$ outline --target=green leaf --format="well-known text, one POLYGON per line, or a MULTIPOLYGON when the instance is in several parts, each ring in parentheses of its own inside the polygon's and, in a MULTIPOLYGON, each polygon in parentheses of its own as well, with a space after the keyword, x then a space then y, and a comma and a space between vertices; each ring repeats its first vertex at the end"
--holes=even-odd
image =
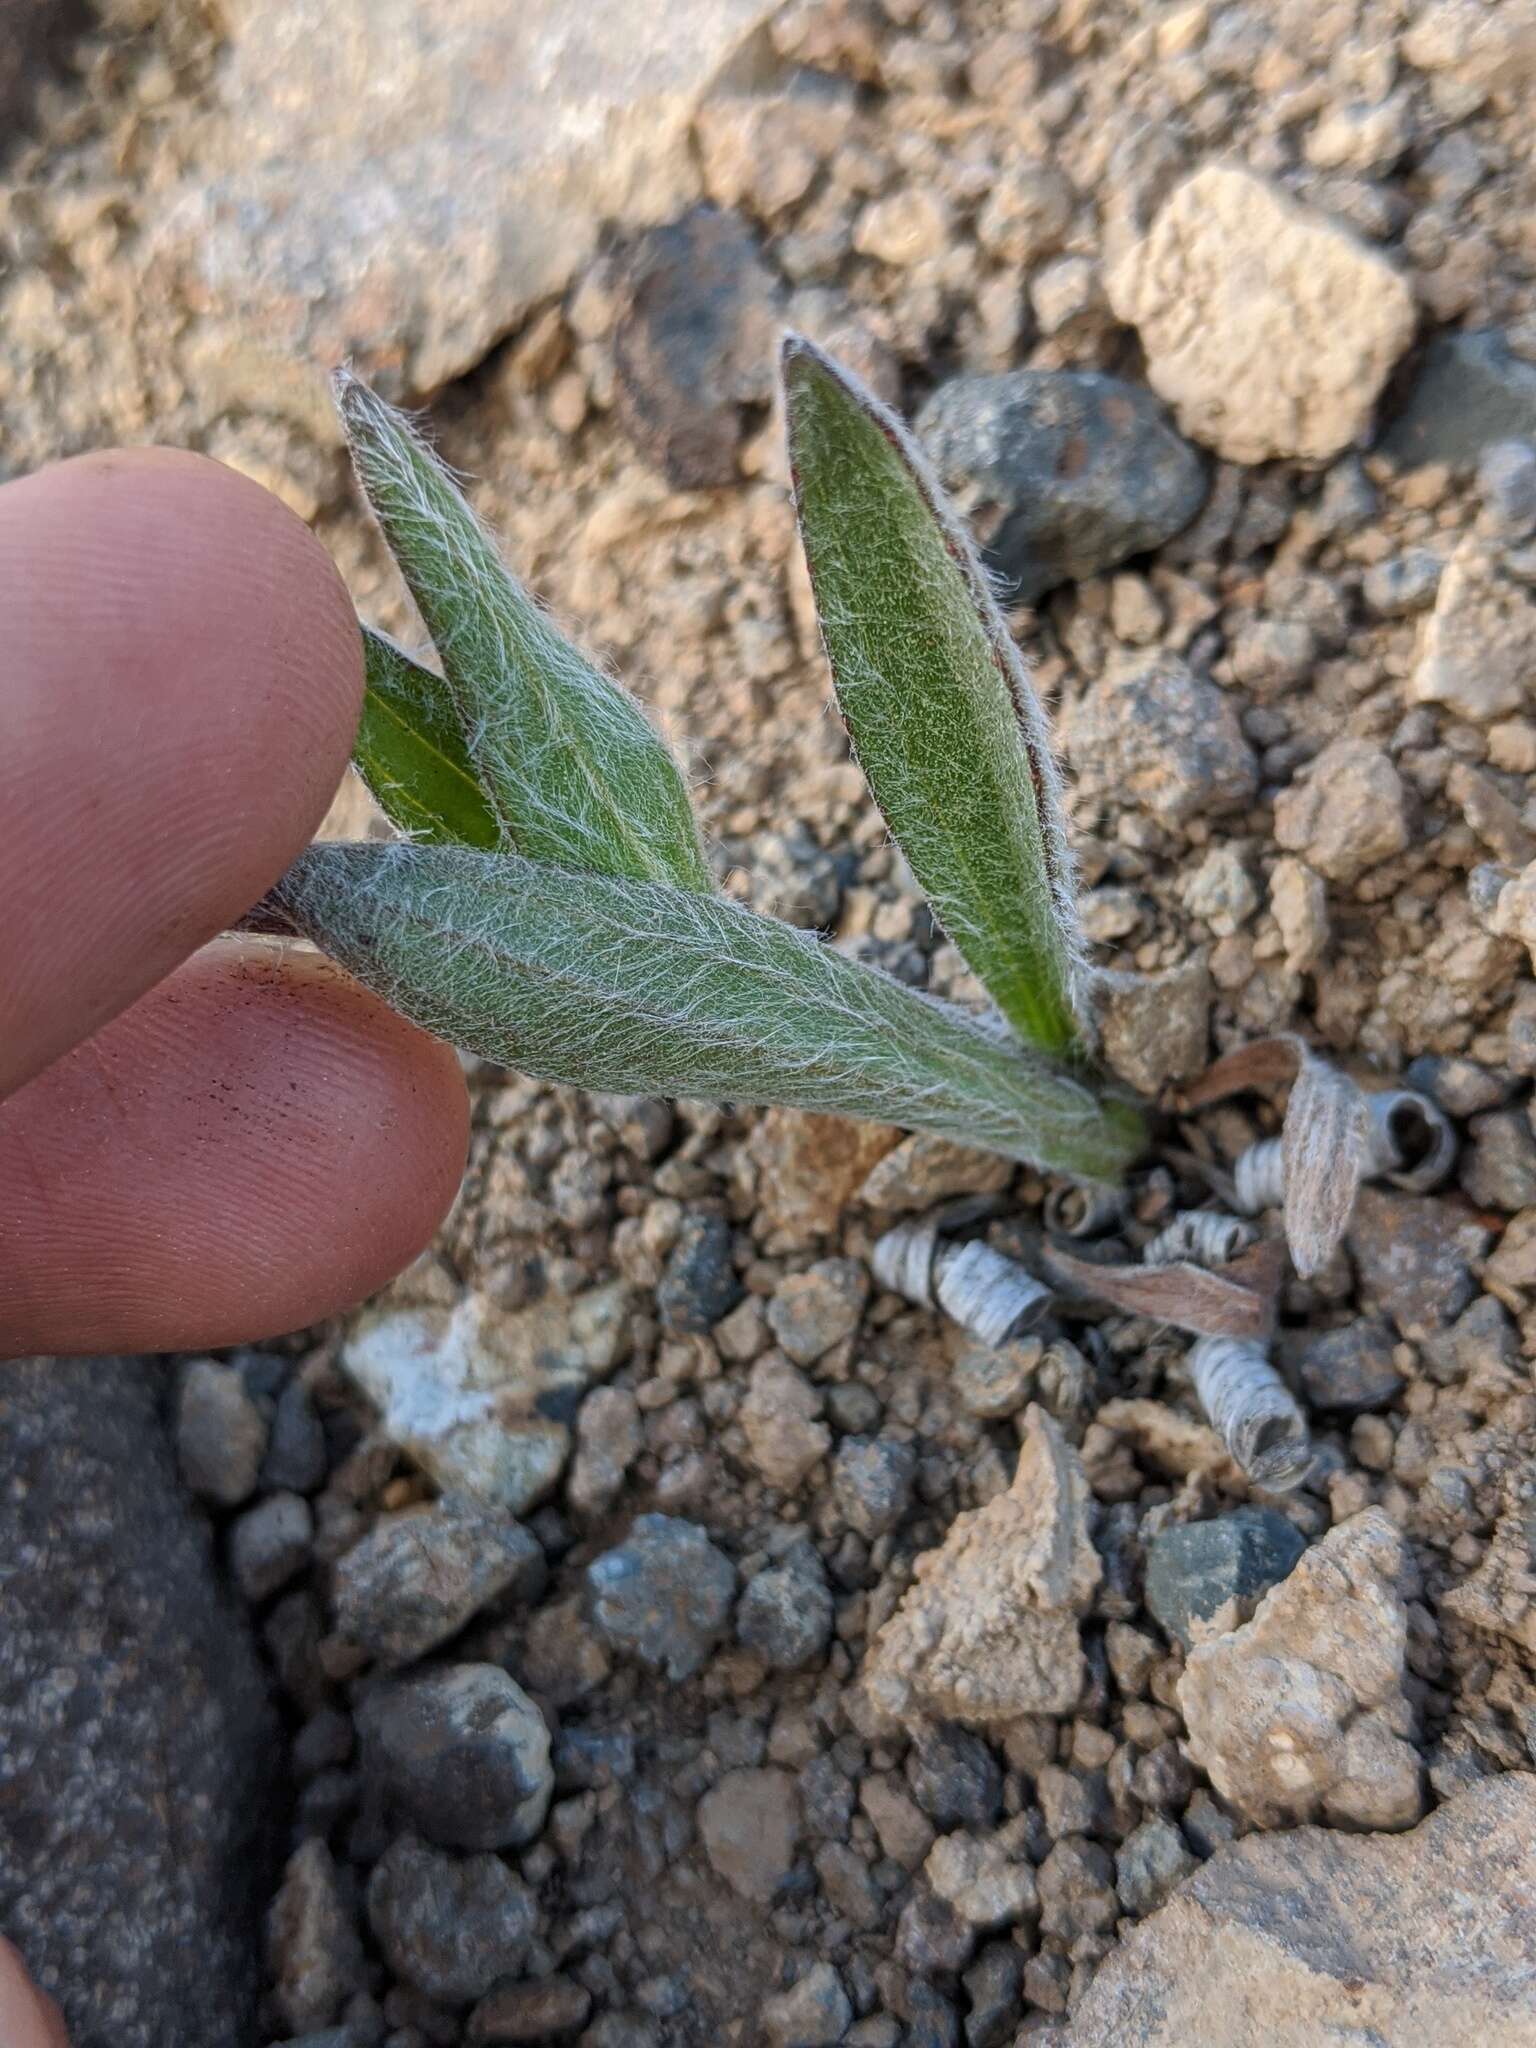
POLYGON ((353 761, 376 802, 395 826, 417 842, 464 844, 490 850, 501 842, 497 821, 481 792, 446 684, 383 635, 363 627, 366 685, 362 716, 353 751, 353 761))
POLYGON ((1019 1036, 1055 1057, 1081 1056, 1084 1046, 1073 999, 1080 949, 1072 872, 1047 721, 973 549, 903 424, 846 372, 804 339, 788 338, 782 361, 789 449, 801 534, 836 693, 857 757, 890 828, 947 933, 1019 1036))
POLYGON ((824 1110, 928 1130, 1087 1179, 1116 1178, 1143 1145, 1140 1116, 963 1014, 847 958, 803 933, 727 901, 665 885, 571 873, 511 855, 397 843, 312 845, 276 886, 266 905, 404 1014, 441 1038, 533 1076, 608 1092, 665 1094, 824 1110))
POLYGON ((339 373, 334 388, 357 475, 437 648, 477 775, 508 842, 533 859, 589 872, 665 881, 703 892, 714 887, 685 784, 676 763, 633 696, 602 674, 559 634, 543 610, 509 573, 445 467, 401 416, 349 374, 339 373))

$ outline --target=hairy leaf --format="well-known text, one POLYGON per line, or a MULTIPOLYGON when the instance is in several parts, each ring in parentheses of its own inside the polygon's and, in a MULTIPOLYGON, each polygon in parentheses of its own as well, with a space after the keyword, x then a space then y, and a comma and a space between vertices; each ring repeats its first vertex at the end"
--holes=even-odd
POLYGON ((790 456, 802 539, 839 704, 864 773, 893 833, 945 930, 1020 1036, 1056 1058, 1082 1050, 1073 987, 1080 949, 1073 878, 1047 721, 974 551, 902 423, 811 343, 792 336, 784 346, 783 369, 790 456))
POLYGON ((355 766, 383 812, 403 833, 416 841, 465 844, 489 850, 501 842, 497 821, 480 788, 445 681, 415 661, 386 636, 363 627, 366 685, 362 716, 352 754, 355 766))
POLYGON ((677 764, 633 697, 595 668, 557 631, 545 612, 511 576, 447 470, 406 421, 350 374, 339 373, 334 388, 357 474, 437 648, 482 787, 509 842, 530 858, 593 873, 666 881, 701 892, 714 888, 686 787, 677 764))
POLYGON ((545 867, 515 855, 401 844, 312 846, 280 881, 267 904, 408 1017, 459 1046, 536 1076, 600 1090, 786 1104, 926 1129, 1087 1178, 1112 1179, 1139 1152, 1144 1136, 1139 1116, 954 1010, 842 956, 814 938, 715 896, 545 867))

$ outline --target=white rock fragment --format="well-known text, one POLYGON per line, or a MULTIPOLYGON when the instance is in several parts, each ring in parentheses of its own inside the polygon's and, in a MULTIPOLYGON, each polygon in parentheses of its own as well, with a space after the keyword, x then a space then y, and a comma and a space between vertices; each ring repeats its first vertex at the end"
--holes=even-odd
POLYGON ((1110 271, 1106 285, 1115 314, 1137 328, 1147 352, 1149 382, 1175 409, 1181 429, 1231 461, 1250 464, 1276 457, 1327 459, 1361 437, 1385 379, 1411 340, 1416 320, 1412 292, 1400 272, 1338 223, 1293 201, 1271 183, 1237 166, 1208 165, 1184 180, 1165 201, 1146 236, 1129 247, 1110 271))
POLYGON ((1347 1520, 1307 1551, 1290 1575, 1268 1593, 1247 1625, 1193 1648, 1177 1692, 1189 1732, 1189 1753, 1222 1795, 1259 1826, 1283 1826, 1318 1819, 1338 1826, 1395 1829, 1412 1826, 1425 1811, 1420 1759, 1411 1739, 1415 1715, 1403 1689, 1407 1631, 1404 1591, 1412 1564, 1398 1531, 1382 1510, 1372 1508, 1347 1520))
POLYGON ((428 1308, 367 1312, 359 1319, 342 1350, 341 1366, 379 1410, 382 1429, 440 1485, 521 1515, 549 1494, 563 1471, 571 1446, 570 1423, 584 1388, 613 1371, 628 1350, 630 1289, 614 1281, 572 1298, 553 1298, 517 1312, 502 1311, 484 1296, 469 1293, 454 1309, 428 1308))
POLYGON ((1441 704, 1472 722, 1486 723, 1529 708, 1536 685, 1536 605, 1525 587, 1503 573, 1497 551, 1474 535, 1459 544, 1440 578, 1434 609, 1422 626, 1417 660, 1410 681, 1410 694, 1415 702, 1441 704))
POLYGON ((873 1643, 866 1664, 866 1693, 879 1714, 894 1719, 933 1715, 987 1725, 1027 1713, 1068 1714, 1079 1698, 1084 1676, 1078 1619, 1089 1607, 1101 1576, 1100 1560, 1087 1530, 1088 1487, 1079 1459, 1047 1412, 1034 1404, 1026 1411, 1024 1439, 1010 1491, 955 1519, 942 1545, 917 1559, 913 1585, 873 1643))

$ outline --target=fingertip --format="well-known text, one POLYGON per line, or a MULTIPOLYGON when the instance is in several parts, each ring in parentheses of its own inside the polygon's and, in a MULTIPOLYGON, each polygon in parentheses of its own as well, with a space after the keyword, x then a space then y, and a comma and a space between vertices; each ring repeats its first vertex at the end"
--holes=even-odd
POLYGON ((5 2048, 69 2048, 63 2022, 56 2006, 35 1987, 15 1949, 0 1937, 0 2043, 5 2048))

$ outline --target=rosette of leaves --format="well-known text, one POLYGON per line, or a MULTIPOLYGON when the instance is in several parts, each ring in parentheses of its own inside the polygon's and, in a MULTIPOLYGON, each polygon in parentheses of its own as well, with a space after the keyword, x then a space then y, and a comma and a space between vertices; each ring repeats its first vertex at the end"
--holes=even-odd
POLYGON ((536 1077, 595 1089, 796 1106, 928 1130, 1091 1181, 1116 1179, 1145 1142, 1140 1113, 1094 1075, 1082 1002, 1073 879, 1046 721, 973 549, 900 421, 809 342, 784 344, 782 385, 799 524, 838 702, 873 795, 938 919, 997 1007, 982 1016, 936 1000, 718 893, 681 770, 635 698, 585 658, 506 568, 448 471, 407 421, 346 373, 335 386, 357 476, 437 650, 440 674, 365 628, 367 695, 354 761, 400 839, 311 846, 264 901, 255 922, 306 937, 413 1020, 465 1049, 536 1077))

